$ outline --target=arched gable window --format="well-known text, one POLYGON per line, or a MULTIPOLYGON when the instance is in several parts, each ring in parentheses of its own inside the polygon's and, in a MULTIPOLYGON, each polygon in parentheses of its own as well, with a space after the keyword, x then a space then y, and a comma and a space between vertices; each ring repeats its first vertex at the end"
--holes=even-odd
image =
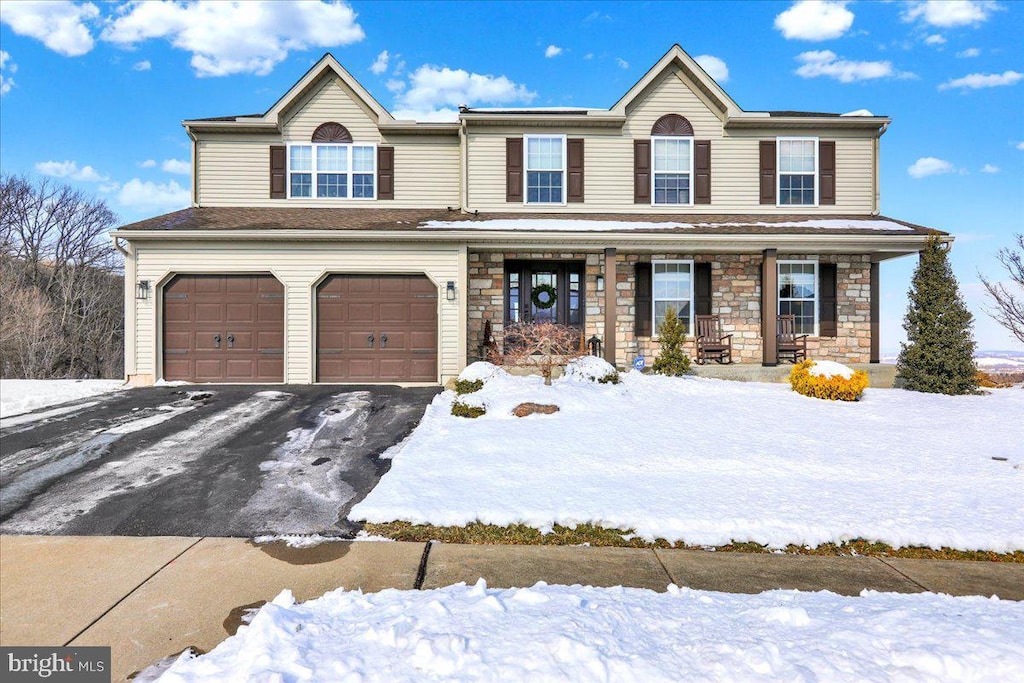
POLYGON ((661 116, 652 127, 651 166, 653 177, 653 188, 652 203, 658 205, 662 204, 693 205, 692 187, 694 155, 693 142, 694 129, 685 117, 674 113, 661 116))
POLYGON ((336 122, 325 122, 314 130, 309 144, 288 144, 288 198, 334 198, 377 199, 377 190, 375 181, 377 170, 377 146, 372 144, 354 144, 352 136, 346 127, 336 122))

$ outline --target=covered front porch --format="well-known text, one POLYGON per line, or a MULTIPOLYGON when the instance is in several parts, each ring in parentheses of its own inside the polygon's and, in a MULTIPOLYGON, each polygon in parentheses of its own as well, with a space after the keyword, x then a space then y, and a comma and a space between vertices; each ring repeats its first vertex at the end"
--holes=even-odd
POLYGON ((470 361, 485 357, 485 333, 489 331, 499 352, 503 347, 503 330, 509 325, 525 322, 556 322, 577 328, 587 340, 598 339, 604 359, 623 369, 641 355, 650 363, 659 349, 657 331, 667 309, 672 307, 683 319, 688 331, 687 352, 696 359, 695 318, 702 315, 719 315, 723 333, 731 335, 733 365, 772 367, 778 365, 775 334, 777 315, 794 315, 799 333, 807 335, 807 356, 838 360, 848 364, 875 364, 880 361, 879 318, 879 262, 896 254, 806 252, 774 248, 740 251, 686 251, 612 247, 596 248, 589 246, 563 249, 512 250, 478 247, 468 249, 467 354, 470 361))

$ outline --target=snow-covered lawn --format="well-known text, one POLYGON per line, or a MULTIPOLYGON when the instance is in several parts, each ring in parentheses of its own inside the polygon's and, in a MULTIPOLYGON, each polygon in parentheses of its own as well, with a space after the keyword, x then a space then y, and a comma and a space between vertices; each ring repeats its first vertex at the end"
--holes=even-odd
POLYGON ((8 418, 16 415, 67 402, 81 399, 122 389, 125 385, 123 380, 36 380, 4 379, 0 382, 0 417, 8 418))
MULTIPOLYGON (((386 590, 372 595, 338 590, 298 605, 287 590, 265 606, 238 633, 204 656, 181 655, 159 679, 164 683, 195 681, 461 681, 864 681, 907 680, 1018 681, 1024 668, 1024 603, 974 597, 866 592, 859 597, 845 597, 826 592, 771 591, 757 595, 740 595, 675 588, 663 594, 643 589, 549 586, 504 590, 487 589, 482 581, 472 588, 462 584, 429 591, 386 590)), ((135 680, 150 680, 158 672, 150 668, 135 680)))
POLYGON ((500 525, 522 523, 538 528, 585 523, 635 531, 640 537, 706 545, 751 541, 784 548, 789 543, 812 545, 861 538, 902 546, 917 545, 1003 552, 1024 548, 1024 389, 1003 389, 984 396, 949 397, 898 390, 868 389, 859 403, 831 402, 802 396, 781 385, 624 374, 618 386, 563 379, 546 388, 538 377, 512 377, 500 371, 480 391, 460 398, 469 403, 487 405, 487 414, 474 420, 449 415, 454 392, 439 394, 410 438, 390 452, 392 467, 366 499, 352 509, 350 519, 377 522, 403 520, 418 524, 462 525, 475 521, 500 525), (516 419, 510 410, 523 401, 558 404, 561 412, 516 419))

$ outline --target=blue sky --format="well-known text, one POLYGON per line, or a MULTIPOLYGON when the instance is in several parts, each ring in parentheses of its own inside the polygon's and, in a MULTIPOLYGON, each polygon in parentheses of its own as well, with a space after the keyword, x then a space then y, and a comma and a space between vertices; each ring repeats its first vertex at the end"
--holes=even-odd
MULTIPOLYGON (((951 259, 976 320, 976 336, 983 349, 1023 348, 984 314, 977 270, 997 279, 1002 275, 993 254, 1024 227, 1024 2, 1001 2, 499 3, 225 3, 4 3, 0 8, 0 166, 4 172, 54 175, 104 197, 126 222, 181 208, 188 200, 188 143, 179 121, 186 118, 263 112, 326 51, 331 51, 384 105, 399 115, 442 119, 458 105, 611 106, 674 42, 698 57, 740 105, 748 110, 789 109, 844 112, 864 108, 895 120, 882 139, 882 208, 884 214, 949 231, 959 236, 951 259)), ((883 264, 883 351, 898 348, 913 258, 883 264)))

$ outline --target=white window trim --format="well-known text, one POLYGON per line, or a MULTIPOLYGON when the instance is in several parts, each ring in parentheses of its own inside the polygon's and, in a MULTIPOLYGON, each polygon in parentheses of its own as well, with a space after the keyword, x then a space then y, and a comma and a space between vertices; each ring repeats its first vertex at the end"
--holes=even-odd
POLYGON ((650 181, 651 207, 694 206, 694 201, 695 182, 694 177, 694 161, 695 149, 693 136, 652 136, 650 148, 650 181), (658 140, 683 140, 688 141, 690 146, 689 161, 690 160, 688 173, 690 182, 689 199, 689 203, 656 203, 655 179, 657 174, 655 167, 654 157, 655 143, 658 140))
POLYGON ((667 299, 659 299, 654 295, 655 276, 656 278, 655 265, 664 264, 684 264, 689 266, 690 272, 689 307, 688 330, 688 336, 693 336, 694 332, 694 310, 695 306, 694 299, 694 260, 685 260, 675 259, 673 260, 652 260, 651 263, 651 312, 652 340, 656 341, 660 340, 660 335, 658 329, 656 311, 656 305, 658 301, 667 299))
POLYGON ((567 181, 567 134, 541 134, 524 134, 523 153, 523 206, 567 206, 567 196, 568 192, 567 181), (529 143, 530 139, 561 139, 562 202, 529 202, 528 178, 530 170, 528 163, 529 155, 529 143))
MULTIPOLYGON (((298 200, 343 201, 355 201, 359 202, 376 200, 378 191, 377 166, 377 143, 303 143, 297 142, 286 144, 286 183, 287 199, 293 199, 291 191, 292 186, 291 181, 291 147, 311 147, 311 153, 311 184, 311 197, 293 197, 298 200), (347 197, 317 197, 317 148, 322 146, 347 147, 347 166, 349 170, 345 171, 347 178, 347 197), (370 173, 374 176, 373 187, 373 195, 369 197, 352 197, 353 155, 353 147, 367 147, 372 148, 373 169, 370 173)), ((305 173, 308 171, 294 171, 298 173, 305 173)))
MULTIPOLYGON (((781 304, 783 299, 778 292, 781 288, 781 266, 784 264, 806 264, 811 263, 814 267, 814 272, 813 276, 814 280, 813 314, 814 318, 813 329, 810 336, 815 337, 819 337, 820 312, 819 307, 820 290, 819 269, 819 261, 816 259, 788 259, 784 260, 777 260, 776 266, 776 285, 777 289, 776 294, 777 303, 776 310, 776 316, 781 315, 781 304)), ((806 301, 809 299, 801 298, 786 298, 785 301, 806 301)))
MULTIPOLYGON (((803 207, 814 208, 819 206, 820 176, 819 138, 807 136, 778 136, 776 140, 776 208, 799 208, 803 207), (781 169, 781 145, 782 141, 814 141, 814 203, 810 205, 802 204, 781 204, 781 180, 783 173, 781 169)), ((793 173, 787 172, 786 175, 806 175, 809 173, 793 173)))

